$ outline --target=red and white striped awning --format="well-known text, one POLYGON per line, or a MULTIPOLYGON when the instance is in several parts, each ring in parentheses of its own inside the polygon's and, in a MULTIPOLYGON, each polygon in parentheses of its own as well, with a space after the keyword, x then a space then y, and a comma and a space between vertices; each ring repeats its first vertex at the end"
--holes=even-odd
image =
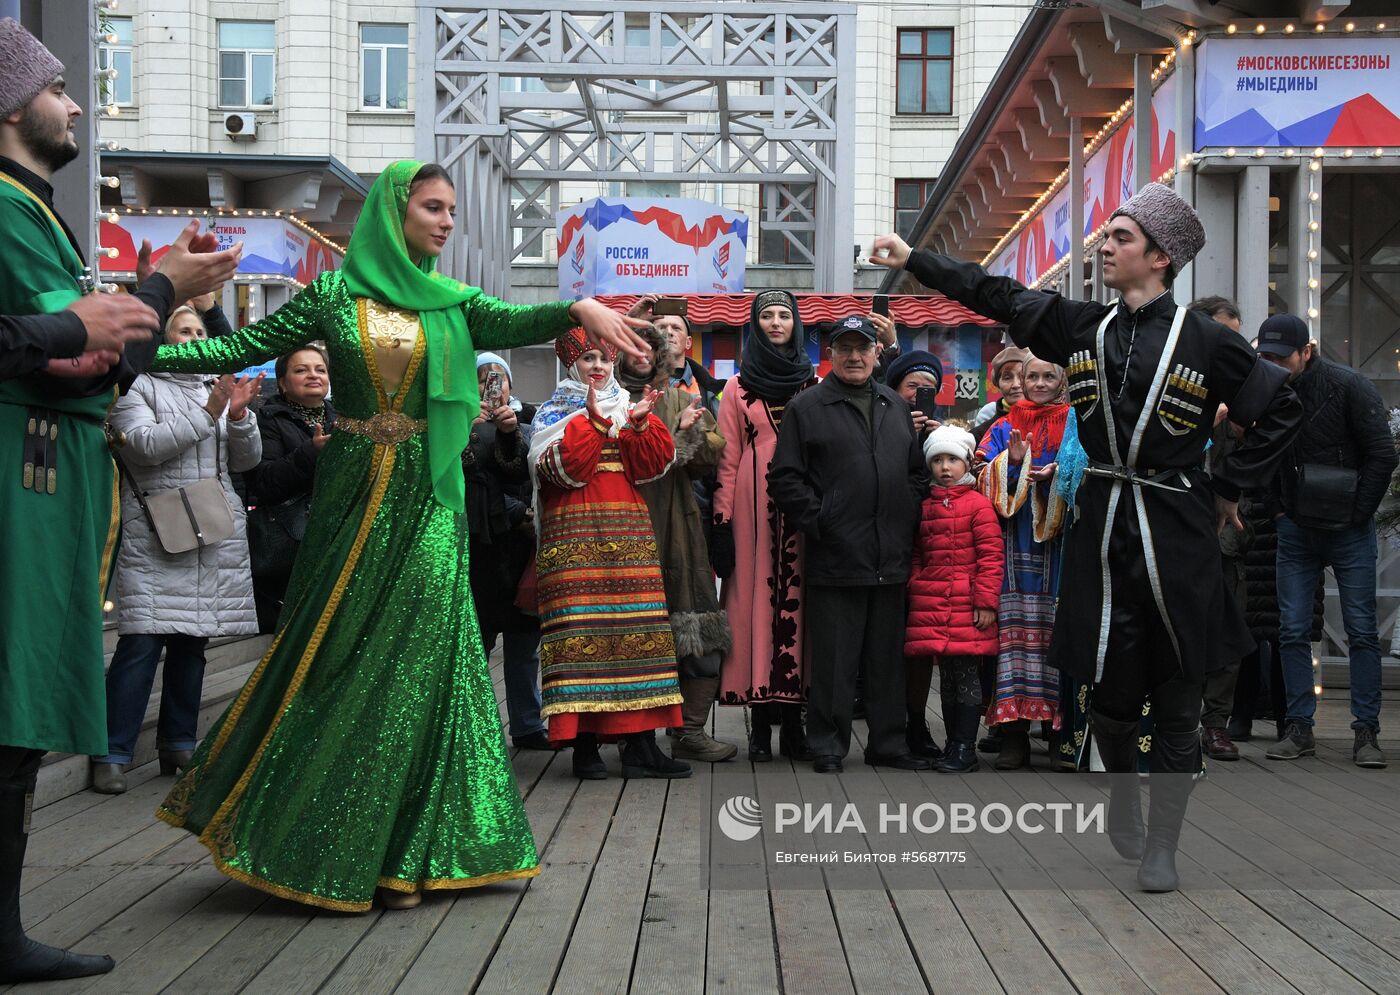
MULTIPOLYGON (((891 317, 901 326, 916 327, 931 325, 955 326, 969 324, 989 326, 999 324, 942 295, 891 295, 890 300, 891 317)), ((754 294, 686 295, 689 321, 701 324, 717 324, 738 327, 748 323, 754 294)), ((798 293, 796 297, 800 314, 804 325, 836 321, 853 314, 871 313, 873 297, 866 295, 842 295, 798 293)), ((639 295, 603 295, 599 299, 613 309, 625 311, 637 301, 639 295)))

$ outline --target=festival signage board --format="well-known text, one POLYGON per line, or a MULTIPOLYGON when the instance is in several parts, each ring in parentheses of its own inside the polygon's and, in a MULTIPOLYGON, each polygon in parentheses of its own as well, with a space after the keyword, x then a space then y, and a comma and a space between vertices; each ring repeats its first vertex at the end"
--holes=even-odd
MULTIPOLYGON (((238 274, 283 276, 307 285, 322 272, 339 268, 342 255, 328 243, 281 217, 236 217, 215 215, 203 218, 203 230, 215 235, 221 248, 227 248, 242 240, 243 249, 238 274)), ((107 273, 134 272, 141 242, 148 239, 153 246, 152 259, 157 263, 192 218, 188 215, 119 215, 116 223, 103 219, 100 225, 100 241, 103 246, 118 249, 115 257, 101 259, 101 269, 107 273)))
POLYGON ((1208 38, 1197 49, 1194 149, 1221 147, 1375 147, 1400 145, 1400 38, 1337 37, 1208 38))
POLYGON ((579 204, 556 214, 560 297, 573 300, 600 294, 629 293, 734 293, 743 291, 749 224, 747 216, 703 201, 678 198, 597 198, 579 204))

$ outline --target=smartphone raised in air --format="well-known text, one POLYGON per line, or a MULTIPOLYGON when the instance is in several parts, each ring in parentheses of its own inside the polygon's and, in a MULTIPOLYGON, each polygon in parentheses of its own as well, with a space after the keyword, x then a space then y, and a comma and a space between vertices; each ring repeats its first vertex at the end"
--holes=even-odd
POLYGON ((935 387, 921 386, 916 388, 916 393, 914 405, 914 409, 920 411, 931 420, 936 419, 937 397, 938 391, 935 387))

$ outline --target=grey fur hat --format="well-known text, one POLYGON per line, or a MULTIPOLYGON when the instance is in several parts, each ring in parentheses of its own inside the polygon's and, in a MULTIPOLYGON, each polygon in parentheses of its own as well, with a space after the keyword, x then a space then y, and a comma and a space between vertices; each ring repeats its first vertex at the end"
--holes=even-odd
POLYGON ((6 116, 23 107, 54 81, 64 70, 63 64, 32 34, 13 18, 0 19, 0 116, 6 116))
POLYGON ((1194 258, 1205 244, 1205 232, 1199 217, 1190 205, 1169 188, 1159 183, 1150 183, 1114 211, 1110 218, 1124 215, 1135 221, 1143 230, 1168 256, 1173 274, 1177 273, 1194 258))

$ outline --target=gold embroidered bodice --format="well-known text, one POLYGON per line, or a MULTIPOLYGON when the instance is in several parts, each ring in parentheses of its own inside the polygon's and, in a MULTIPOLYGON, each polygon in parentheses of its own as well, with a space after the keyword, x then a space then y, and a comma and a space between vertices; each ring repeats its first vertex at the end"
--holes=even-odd
POLYGON ((400 310, 366 298, 366 325, 385 392, 392 396, 398 389, 408 368, 420 330, 420 322, 417 312, 400 310))

